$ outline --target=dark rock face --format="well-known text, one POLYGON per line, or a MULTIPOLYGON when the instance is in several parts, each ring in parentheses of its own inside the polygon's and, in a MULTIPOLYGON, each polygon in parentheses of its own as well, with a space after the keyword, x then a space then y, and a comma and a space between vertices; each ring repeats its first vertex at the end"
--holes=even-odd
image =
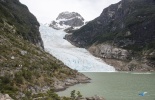
MULTIPOLYGON (((82 47, 88 48, 103 44, 108 44, 116 48, 124 49, 128 51, 132 51, 132 55, 130 55, 130 60, 133 56, 135 57, 136 56, 137 58, 137 53, 139 52, 141 56, 139 56, 139 59, 144 57, 143 52, 148 52, 153 53, 152 49, 155 49, 155 1, 153 0, 123 0, 118 3, 110 6, 108 8, 104 9, 100 16, 78 30, 76 31, 72 34, 66 35, 66 39, 68 40, 73 44, 77 46, 82 47)), ((101 54, 96 55, 100 57, 101 57, 101 54)), ((155 63, 155 61, 151 60, 151 62, 155 63)), ((104 51, 101 49, 100 47, 100 51, 104 51)), ((150 54, 148 54, 147 57, 148 58, 150 54)))
POLYGON ((51 22, 50 27, 54 28, 55 29, 65 29, 71 27, 79 27, 83 25, 84 25, 84 18, 79 14, 75 12, 64 12, 60 13, 56 19, 56 20, 51 22))
POLYGON ((19 2, 19 0, 0 0, 0 18, 1 16, 0 22, 3 23, 8 23, 10 25, 14 25, 15 29, 17 34, 23 37, 24 39, 29 41, 34 44, 43 49, 43 44, 39 31, 39 26, 40 26, 35 16, 30 13, 27 7, 19 2))
POLYGON ((71 19, 76 17, 77 19, 77 17, 82 18, 80 19, 84 21, 84 18, 79 14, 75 12, 63 12, 61 13, 60 13, 56 19, 56 20, 63 19, 71 19))

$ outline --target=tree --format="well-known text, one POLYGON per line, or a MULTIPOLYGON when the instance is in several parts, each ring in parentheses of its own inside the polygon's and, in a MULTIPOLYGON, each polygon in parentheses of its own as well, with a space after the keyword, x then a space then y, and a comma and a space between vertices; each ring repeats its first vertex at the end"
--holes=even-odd
POLYGON ((76 96, 75 94, 75 90, 71 91, 71 98, 74 100, 75 100, 76 96))
POLYGON ((82 96, 79 90, 77 93, 77 98, 81 98, 82 96))
POLYGON ((77 91, 77 94, 75 90, 74 90, 72 91, 71 92, 71 96, 70 96, 72 100, 79 100, 82 96, 80 92, 81 91, 77 91))

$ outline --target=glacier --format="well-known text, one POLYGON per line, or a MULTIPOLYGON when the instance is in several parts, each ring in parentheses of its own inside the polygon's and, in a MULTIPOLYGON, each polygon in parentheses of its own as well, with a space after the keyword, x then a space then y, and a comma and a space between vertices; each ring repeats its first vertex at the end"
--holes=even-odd
POLYGON ((41 24, 39 30, 41 34, 42 39, 44 43, 44 45, 45 51, 49 53, 55 57, 60 60, 66 65, 72 69, 77 70, 80 72, 115 72, 115 68, 111 66, 106 64, 104 61, 99 58, 95 57, 89 53, 86 49, 82 48, 79 48, 74 46, 66 40, 62 38, 64 38, 64 37, 67 33, 62 30, 56 30, 47 26, 41 24))

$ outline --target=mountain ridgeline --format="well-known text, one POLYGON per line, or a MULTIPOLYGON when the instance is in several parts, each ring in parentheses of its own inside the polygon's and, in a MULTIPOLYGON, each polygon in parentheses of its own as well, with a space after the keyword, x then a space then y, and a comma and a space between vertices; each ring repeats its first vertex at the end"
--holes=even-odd
POLYGON ((111 5, 103 10, 103 11, 100 16, 90 22, 78 30, 71 34, 66 35, 65 38, 73 44, 77 46, 86 48, 94 55, 102 58, 108 63, 116 67, 117 70, 144 71, 150 71, 155 69, 155 0, 122 0, 116 4, 111 5))
POLYGON ((0 17, 1 17, 0 22, 5 24, 5 28, 6 27, 9 25, 13 27, 11 28, 14 28, 17 34, 23 37, 24 39, 29 41, 41 48, 43 49, 43 44, 39 31, 39 26, 40 26, 37 20, 36 21, 36 17, 29 12, 28 8, 24 5, 20 4, 19 0, 0 0, 0 10, 1 8, 0 17))
POLYGON ((89 79, 75 70, 71 69, 65 65, 60 61, 51 55, 43 51, 43 44, 39 30, 39 26, 40 26, 37 20, 34 15, 31 14, 26 6, 20 3, 19 0, 0 0, 0 100, 5 99, 13 100, 11 98, 15 100, 30 100, 34 99, 55 100, 60 100, 59 96, 54 93, 54 91, 64 90, 65 89, 69 86, 82 82, 87 82, 85 81, 89 79))
POLYGON ((74 31, 77 26, 77 28, 83 26, 85 23, 84 19, 79 13, 75 12, 66 12, 68 11, 60 13, 56 19, 57 20, 52 21, 49 26, 55 29, 60 30, 58 29, 63 29, 67 32, 69 33, 74 31))

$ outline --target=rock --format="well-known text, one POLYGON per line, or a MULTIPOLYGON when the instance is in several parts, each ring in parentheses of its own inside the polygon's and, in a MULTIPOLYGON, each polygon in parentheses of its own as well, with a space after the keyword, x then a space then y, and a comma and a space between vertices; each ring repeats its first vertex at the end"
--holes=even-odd
POLYGON ((76 79, 78 82, 79 83, 90 83, 90 78, 86 77, 82 75, 78 75, 76 79))
POLYGON ((102 45, 93 46, 88 49, 93 55, 103 58, 110 59, 126 60, 132 59, 131 58, 131 53, 128 51, 124 49, 115 47, 116 46, 112 46, 108 44, 100 44, 102 45))
POLYGON ((60 85, 55 85, 54 88, 55 92, 62 91, 66 89, 67 88, 60 85))
POLYGON ((66 87, 67 86, 71 86, 77 84, 79 82, 75 79, 66 79, 65 82, 66 87))
POLYGON ((74 30, 78 30, 73 27, 68 27, 70 28, 66 28, 64 31, 67 33, 72 33, 76 31, 74 30))
POLYGON ((0 5, 1 3, 0 8, 1 6, 0 12, 2 21, 1 19, 0 23, 1 21, 4 24, 3 29, 8 31, 13 34, 19 34, 17 35, 21 37, 26 40, 27 40, 32 43, 36 45, 42 49, 44 48, 43 46, 43 42, 41 38, 41 36, 39 32, 39 26, 40 26, 35 16, 30 13, 28 9, 25 5, 21 4, 19 0, 0 0, 0 5), (2 13, 5 12, 7 13, 2 13), (7 15, 8 14, 10 15, 7 15))
POLYGON ((43 87, 36 85, 34 86, 28 86, 28 91, 31 91, 33 95, 34 94, 41 93, 45 93, 51 89, 51 86, 44 85, 43 87))
POLYGON ((86 100, 105 100, 105 99, 101 97, 96 95, 97 96, 91 97, 86 97, 86 100))
MULTIPOLYGON (((155 6, 155 0, 140 0, 142 1, 134 0, 121 0, 121 1, 108 7, 104 9, 100 16, 91 21, 79 29, 74 31, 72 34, 68 34, 65 36, 65 40, 66 39, 74 45, 78 47, 81 47, 86 48, 94 55, 103 59, 112 59, 117 61, 118 60, 124 62, 129 63, 132 61, 132 57, 133 58, 137 60, 136 62, 143 65, 148 65, 143 68, 149 66, 155 70, 155 58, 154 53, 150 53, 151 51, 155 49, 155 33, 154 35, 155 29, 155 17, 151 18, 150 17, 150 16, 154 16, 155 9, 151 8, 155 6), (142 53, 147 51, 151 54, 144 54, 142 53), (144 7, 147 9, 144 9, 143 5, 148 5, 144 7), (147 13, 146 15, 142 14, 147 13), (149 9, 150 13, 148 13, 149 9), (145 63, 142 61, 146 61, 145 63)), ((124 67, 127 65, 123 63, 124 67)), ((128 72, 128 68, 123 68, 126 69, 128 72)), ((141 68, 139 67, 137 66, 137 68, 141 68)))
POLYGON ((5 2, 5 0, 0 0, 0 2, 5 2))
POLYGON ((10 58, 13 60, 16 58, 13 56, 10 58))
POLYGON ((57 30, 62 29, 68 29, 69 28, 70 32, 71 30, 70 26, 71 27, 73 28, 72 31, 74 28, 73 27, 79 27, 83 25, 84 25, 84 18, 79 14, 75 12, 64 12, 60 13, 56 19, 57 20, 52 21, 50 25, 49 26, 55 29, 59 29, 57 30))
POLYGON ((21 53, 21 55, 23 55, 27 54, 27 51, 20 51, 21 53))
POLYGON ((77 72, 76 75, 76 77, 72 78, 68 78, 62 81, 58 80, 57 78, 53 78, 54 82, 55 80, 54 85, 54 89, 56 92, 65 90, 67 88, 70 86, 72 86, 76 84, 83 83, 90 83, 90 78, 89 78, 82 74, 77 72))
POLYGON ((17 98, 24 97, 25 97, 25 94, 21 92, 19 92, 17 97, 16 95, 17 98))
POLYGON ((7 94, 1 94, 0 92, 0 100, 14 100, 7 94))

